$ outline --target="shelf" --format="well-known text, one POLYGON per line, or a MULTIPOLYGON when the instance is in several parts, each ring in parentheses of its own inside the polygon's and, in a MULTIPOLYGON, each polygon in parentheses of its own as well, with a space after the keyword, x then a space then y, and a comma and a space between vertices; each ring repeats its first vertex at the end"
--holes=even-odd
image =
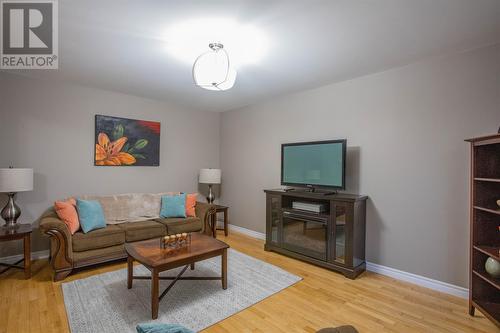
POLYGON ((494 287, 500 290, 500 279, 497 279, 489 276, 484 269, 482 270, 475 270, 474 268, 473 272, 474 274, 490 284, 494 287))
POLYGON ((499 247, 478 245, 473 247, 474 249, 483 253, 497 260, 498 261, 500 261, 500 255, 499 253, 500 249, 499 247))
POLYGON ((474 206, 474 210, 475 209, 491 213, 495 214, 500 215, 500 208, 494 209, 486 208, 478 206, 474 206))
POLYGON ((473 302, 475 306, 480 311, 487 317, 491 320, 498 326, 500 326, 500 304, 498 303, 489 302, 485 301, 481 301, 474 299, 473 302))
POLYGON ((282 209, 284 213, 285 212, 286 212, 298 215, 306 216, 310 217, 314 217, 326 219, 330 218, 330 214, 326 213, 318 213, 305 210, 291 208, 289 207, 285 207, 282 209))
POLYGON ((500 183, 500 178, 481 178, 477 177, 473 179, 476 181, 491 182, 500 183))

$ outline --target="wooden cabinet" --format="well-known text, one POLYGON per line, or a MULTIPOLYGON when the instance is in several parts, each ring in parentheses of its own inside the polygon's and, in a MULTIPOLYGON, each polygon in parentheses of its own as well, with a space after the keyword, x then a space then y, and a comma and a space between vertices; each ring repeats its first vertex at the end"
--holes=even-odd
POLYGON ((497 203, 500 198, 500 134, 499 134, 465 140, 470 142, 471 148, 470 201, 470 245, 469 288, 469 314, 473 315, 476 308, 500 327, 500 278, 495 278, 488 274, 485 269, 486 260, 490 257, 500 262, 500 208, 497 203))
POLYGON ((346 277, 354 278, 365 270, 365 234, 366 196, 362 196, 346 194, 330 194, 326 195, 321 193, 300 191, 266 190, 266 239, 265 250, 277 252, 343 273, 346 277), (322 208, 318 213, 294 208, 294 202, 318 205, 322 208))

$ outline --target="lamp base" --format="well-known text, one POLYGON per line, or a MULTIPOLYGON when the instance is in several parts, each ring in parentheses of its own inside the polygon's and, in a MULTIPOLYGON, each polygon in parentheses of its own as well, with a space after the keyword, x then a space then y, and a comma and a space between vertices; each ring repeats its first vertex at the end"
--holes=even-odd
POLYGON ((7 224, 7 223, 0 227, 0 228, 9 231, 16 232, 14 231, 20 227, 20 224, 18 223, 13 223, 7 224))
POLYGON ((215 196, 212 191, 212 184, 207 185, 209 186, 209 193, 207 197, 206 198, 208 203, 211 204, 214 202, 215 198, 215 196))
POLYGON ((14 200, 15 194, 17 193, 11 192, 7 194, 9 198, 6 205, 2 210, 0 215, 4 219, 6 223, 5 222, 4 228, 12 229, 18 227, 17 222, 18 219, 21 214, 21 210, 20 209, 16 204, 14 200))

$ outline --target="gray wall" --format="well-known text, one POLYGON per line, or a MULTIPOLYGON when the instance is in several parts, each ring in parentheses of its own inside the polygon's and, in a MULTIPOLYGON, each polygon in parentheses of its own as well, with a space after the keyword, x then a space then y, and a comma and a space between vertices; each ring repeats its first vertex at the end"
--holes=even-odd
POLYGON ((462 286, 467 286, 468 246, 468 146, 463 140, 469 137, 496 132, 500 123, 500 45, 440 58, 279 98, 237 110, 223 113, 221 124, 221 166, 223 171, 222 202, 230 207, 230 223, 260 232, 265 232, 265 196, 262 189, 279 187, 280 181, 280 144, 287 142, 348 138, 348 157, 347 182, 348 192, 367 194, 370 198, 367 208, 367 257, 368 261, 462 286))
MULTIPOLYGON (((17 202, 22 210, 21 222, 28 223, 35 221, 44 210, 52 204, 54 200, 80 194, 108 194, 134 192, 197 191, 197 175, 200 167, 219 167, 219 133, 220 115, 216 113, 190 111, 176 106, 132 96, 68 84, 57 84, 0 73, 0 167, 31 167, 35 170, 34 192, 19 193, 17 202), (101 114, 157 121, 161 121, 160 167, 93 167, 94 127, 94 114, 101 114)), ((0 247, 0 257, 21 252, 20 242, 9 244, 3 243, 0 247)), ((34 242, 35 250, 46 249, 48 242, 37 233, 34 242)), ((2 208, 5 201, 3 194, 0 203, 2 208)))

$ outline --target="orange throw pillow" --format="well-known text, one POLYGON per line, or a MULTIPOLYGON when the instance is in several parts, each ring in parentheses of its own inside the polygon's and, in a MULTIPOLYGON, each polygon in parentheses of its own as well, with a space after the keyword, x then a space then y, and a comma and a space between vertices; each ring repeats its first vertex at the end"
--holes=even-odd
POLYGON ((186 209, 186 216, 189 217, 196 217, 195 209, 197 198, 197 193, 192 193, 194 194, 186 194, 186 201, 185 205, 186 209))
POLYGON ((76 207, 76 200, 72 198, 65 201, 55 201, 54 206, 55 210, 59 218, 67 225, 69 230, 72 235, 80 229, 80 224, 76 207))

